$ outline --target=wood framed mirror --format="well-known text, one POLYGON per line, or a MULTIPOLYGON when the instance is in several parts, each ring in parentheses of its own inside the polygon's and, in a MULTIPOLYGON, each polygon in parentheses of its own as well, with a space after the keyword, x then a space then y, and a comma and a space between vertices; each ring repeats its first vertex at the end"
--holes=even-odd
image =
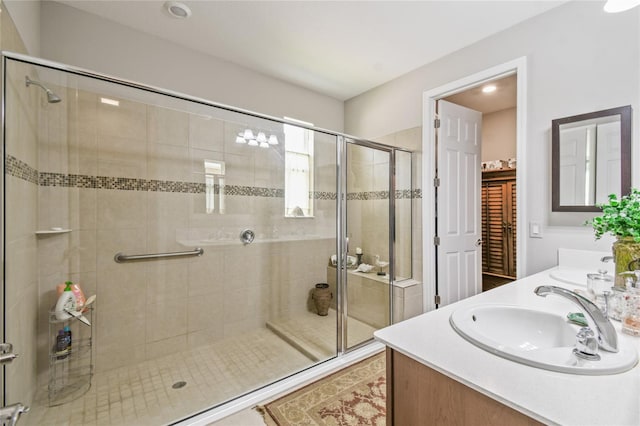
POLYGON ((630 193, 631 185, 631 105, 552 120, 552 211, 563 212, 596 212, 601 210, 597 205, 608 201, 609 194, 615 193, 619 197, 630 193))

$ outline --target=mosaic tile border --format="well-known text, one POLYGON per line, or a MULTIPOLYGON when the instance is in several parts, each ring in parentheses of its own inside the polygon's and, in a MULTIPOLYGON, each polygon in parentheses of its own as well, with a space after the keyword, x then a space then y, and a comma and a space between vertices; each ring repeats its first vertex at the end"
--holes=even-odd
POLYGON ((30 166, 26 163, 11 155, 7 155, 5 158, 5 173, 12 176, 29 182, 34 184, 38 184, 39 172, 35 169, 30 166))
MULTIPOLYGON (((60 187, 73 188, 163 192, 201 194, 206 192, 206 184, 204 183, 126 178, 43 172, 39 172, 28 164, 8 154, 5 160, 5 173, 43 187, 60 187)), ((214 187, 214 193, 219 194, 222 190, 225 195, 276 198, 284 198, 284 189, 233 185, 225 185, 221 187, 217 183, 214 187)), ((389 199, 389 191, 371 191, 365 192, 347 193, 347 200, 380 200, 389 199)), ((395 199, 421 198, 421 190, 412 190, 407 189, 395 191, 395 199)), ((336 200, 338 195, 334 192, 322 191, 314 191, 309 194, 310 198, 317 200, 336 200)))
POLYGON ((389 191, 364 191, 362 192, 357 192, 347 193, 347 200, 384 200, 389 199, 389 191))

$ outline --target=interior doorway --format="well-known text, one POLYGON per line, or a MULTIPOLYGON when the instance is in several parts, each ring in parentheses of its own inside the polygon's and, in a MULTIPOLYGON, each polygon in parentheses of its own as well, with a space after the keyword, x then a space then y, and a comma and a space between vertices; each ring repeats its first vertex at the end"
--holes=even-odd
MULTIPOLYGON (((512 165, 517 161, 517 168, 513 167, 511 171, 519 187, 526 188, 524 155, 526 120, 526 58, 523 57, 497 66, 450 83, 424 93, 423 132, 423 201, 423 245, 424 259, 423 274, 425 282, 424 305, 425 311, 456 301, 452 299, 442 302, 439 295, 443 282, 438 275, 438 236, 436 211, 438 202, 437 187, 440 183, 438 174, 442 165, 438 164, 437 135, 434 121, 436 117, 437 103, 440 99, 455 100, 455 95, 468 91, 478 90, 487 83, 511 77, 515 83, 516 95, 515 115, 515 153, 503 158, 492 159, 496 163, 486 163, 485 168, 499 169, 498 160, 505 160, 507 169, 510 158, 512 165)), ((504 277, 497 277, 500 281, 524 276, 526 269, 526 248, 524 244, 526 216, 524 198, 520 192, 513 191, 513 212, 510 232, 514 235, 512 246, 512 264, 511 275, 504 274, 504 277)), ((502 161, 500 161, 500 167, 504 167, 502 161)))
POLYGON ((486 81, 479 85, 443 98, 442 100, 477 111, 481 114, 481 156, 480 208, 482 241, 481 254, 481 290, 486 291, 515 280, 516 276, 516 236, 517 208, 515 201, 517 193, 516 167, 517 161, 516 131, 517 121, 517 73, 486 81))

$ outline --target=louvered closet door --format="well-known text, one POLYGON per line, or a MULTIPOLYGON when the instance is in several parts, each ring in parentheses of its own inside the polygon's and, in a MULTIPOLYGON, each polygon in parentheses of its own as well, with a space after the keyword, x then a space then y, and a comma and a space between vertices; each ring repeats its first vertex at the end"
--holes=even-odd
POLYGON ((487 225, 488 209, 488 183, 483 182, 482 186, 481 195, 481 205, 482 237, 483 244, 482 249, 482 271, 487 273, 488 269, 488 252, 487 248, 488 238, 488 229, 487 225))
POLYGON ((486 193, 486 203, 485 207, 486 221, 486 237, 484 246, 486 261, 486 272, 501 275, 507 275, 508 265, 508 247, 507 240, 508 236, 505 218, 505 210, 507 206, 507 198, 506 185, 502 182, 488 182, 485 187, 486 193))
POLYGON ((509 256, 508 262, 507 275, 515 277, 517 269, 516 268, 516 240, 517 230, 516 226, 517 222, 516 197, 516 181, 511 181, 506 183, 507 188, 506 190, 509 198, 507 203, 508 209, 507 215, 509 224, 508 248, 509 256))

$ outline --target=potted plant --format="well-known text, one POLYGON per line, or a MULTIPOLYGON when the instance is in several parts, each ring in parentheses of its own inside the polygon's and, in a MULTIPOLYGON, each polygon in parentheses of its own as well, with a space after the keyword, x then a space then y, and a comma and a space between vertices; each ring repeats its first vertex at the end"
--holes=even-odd
POLYGON ((619 198, 614 194, 609 195, 609 203, 597 205, 603 210, 603 214, 587 222, 592 225, 595 232, 595 238, 599 239, 606 234, 611 234, 617 238, 612 247, 614 259, 616 266, 616 285, 623 287, 622 277, 617 276, 621 272, 640 268, 640 190, 632 188, 630 194, 619 198))

